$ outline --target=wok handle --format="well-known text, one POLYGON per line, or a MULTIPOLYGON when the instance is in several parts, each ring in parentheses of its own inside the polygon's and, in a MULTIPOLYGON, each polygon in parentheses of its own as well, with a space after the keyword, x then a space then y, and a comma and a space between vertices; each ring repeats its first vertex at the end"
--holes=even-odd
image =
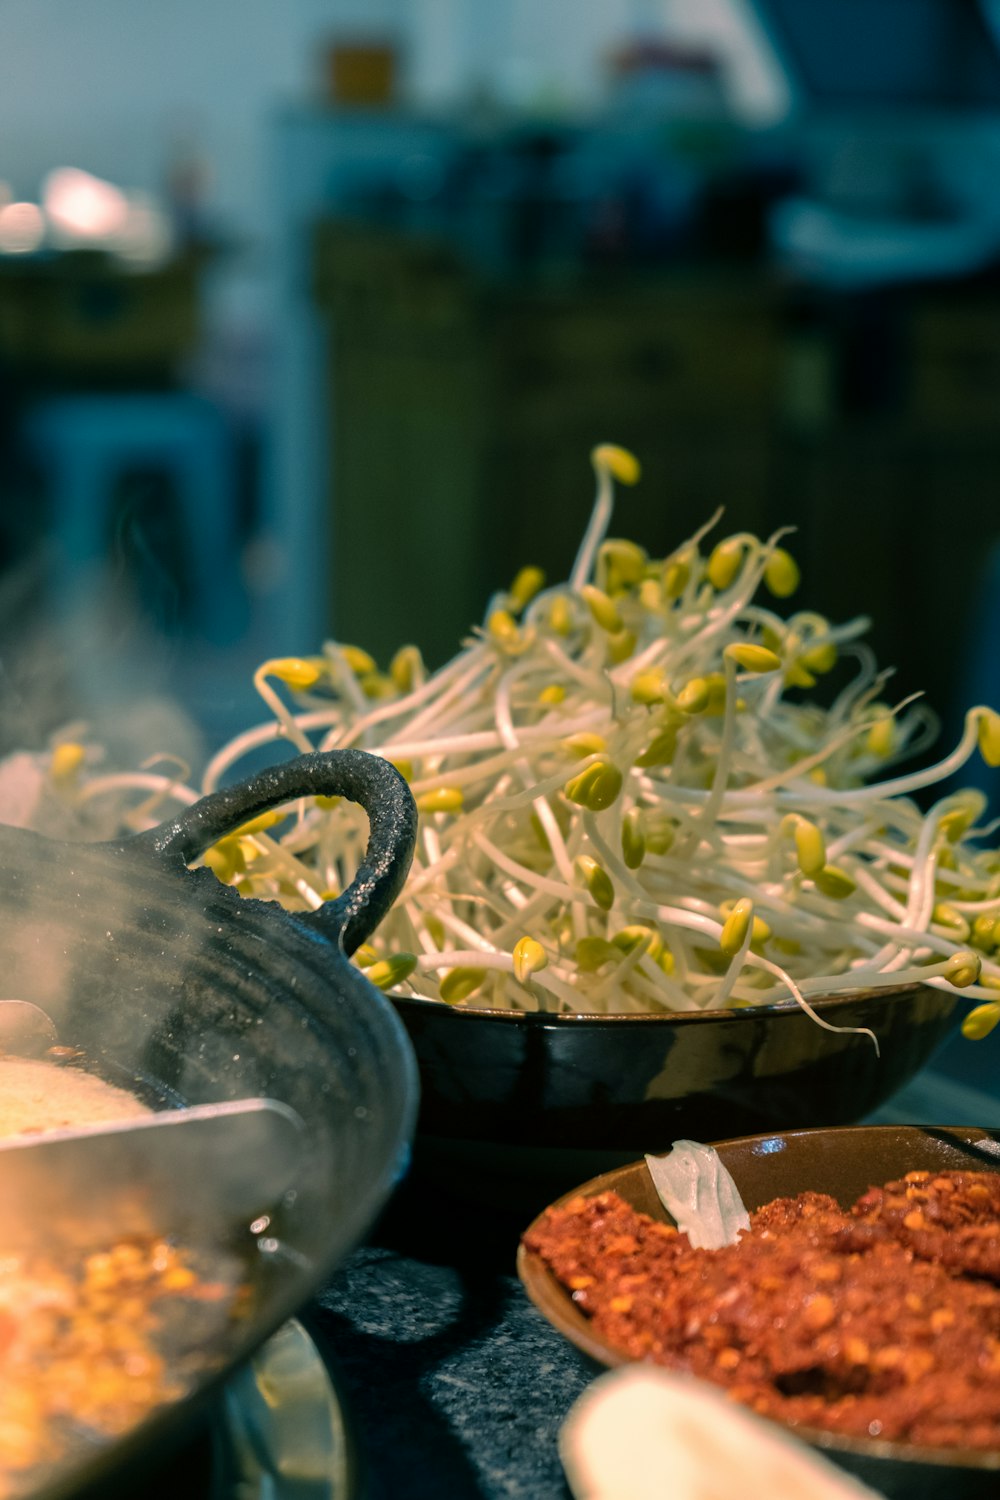
POLYGON ((369 817, 370 831, 365 857, 352 884, 339 896, 315 912, 298 917, 352 954, 384 917, 403 886, 411 862, 416 837, 417 811, 406 781, 388 761, 357 749, 310 753, 263 772, 235 786, 205 796, 175 818, 129 841, 130 846, 160 857, 192 861, 220 839, 260 813, 295 798, 308 795, 342 796, 361 805, 369 817))

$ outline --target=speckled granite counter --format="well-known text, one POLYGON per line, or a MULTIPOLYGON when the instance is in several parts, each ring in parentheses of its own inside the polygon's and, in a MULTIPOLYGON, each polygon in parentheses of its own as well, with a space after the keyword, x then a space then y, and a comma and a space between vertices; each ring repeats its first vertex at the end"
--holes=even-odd
POLYGON ((476 1212, 438 1197, 427 1203, 410 1188, 402 1193, 368 1246, 355 1253, 309 1316, 310 1326, 339 1365, 338 1383, 362 1456, 367 1500, 565 1500, 567 1494, 556 1446, 559 1428, 572 1403, 596 1372, 534 1311, 513 1271, 518 1232, 528 1220, 476 1212))

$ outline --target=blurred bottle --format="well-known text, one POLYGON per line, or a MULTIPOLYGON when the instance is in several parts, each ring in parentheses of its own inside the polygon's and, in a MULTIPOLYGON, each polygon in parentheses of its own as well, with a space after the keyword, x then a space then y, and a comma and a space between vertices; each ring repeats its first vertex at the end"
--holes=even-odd
POLYGON ((176 133, 169 147, 164 175, 164 191, 167 207, 173 226, 177 244, 182 247, 203 243, 209 238, 209 201, 212 179, 211 166, 193 129, 186 128, 176 133))

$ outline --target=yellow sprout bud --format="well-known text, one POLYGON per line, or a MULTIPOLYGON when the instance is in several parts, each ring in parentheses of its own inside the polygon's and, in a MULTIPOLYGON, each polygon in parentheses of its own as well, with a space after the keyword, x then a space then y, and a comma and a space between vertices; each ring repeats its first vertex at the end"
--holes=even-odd
POLYGON ((382 700, 395 699, 397 695, 397 689, 391 677, 385 673, 376 672, 359 676, 359 684, 364 695, 371 700, 382 700))
POLYGON ((575 758, 581 758, 588 755, 603 753, 607 747, 607 742, 603 737, 595 733, 582 731, 562 740, 559 748, 565 753, 575 758))
POLYGON ((677 726, 669 725, 655 736, 636 759, 635 765, 643 769, 661 766, 672 763, 676 751, 677 741, 677 726))
POLYGON ((794 836, 799 867, 806 876, 814 877, 826 868, 826 848, 823 834, 817 825, 803 818, 798 821, 794 836))
POLYGON ((961 913, 952 906, 943 902, 939 902, 934 906, 932 914, 932 922, 947 929, 950 935, 954 936, 958 941, 964 942, 969 940, 971 933, 970 925, 961 913))
MULTIPOLYGON (((724 674, 720 672, 713 672, 706 675, 703 679, 707 692, 707 702, 704 712, 709 717, 720 716, 724 714, 726 701, 726 680, 724 674)), ((738 698, 736 702, 737 711, 743 711, 745 707, 744 699, 738 698)))
POLYGON ((639 673, 633 678, 630 689, 632 700, 639 704, 650 705, 663 701, 665 685, 662 669, 655 668, 639 673))
POLYGON ((828 785, 828 778, 826 770, 821 766, 816 766, 809 771, 808 775, 808 779, 818 786, 824 787, 828 785))
POLYGON ((836 664, 838 657, 836 645, 831 641, 824 641, 810 648, 802 653, 800 661, 807 674, 817 674, 822 675, 831 671, 836 664))
POLYGON ((379 960, 378 952, 371 944, 363 943, 354 951, 354 961, 360 968, 365 969, 369 968, 379 960))
POLYGON ((220 846, 214 846, 205 851, 203 858, 204 865, 213 871, 217 878, 224 883, 228 883, 236 872, 236 866, 228 851, 220 846))
POLYGON ((619 958, 619 951, 604 938, 594 936, 581 939, 577 942, 575 950, 575 960, 578 968, 584 973, 594 973, 609 962, 619 958))
POLYGON ((752 938, 752 944, 758 946, 770 940, 772 935, 772 931, 769 925, 764 919, 755 914, 753 921, 752 938))
POLYGON ((744 542, 736 538, 728 538, 719 542, 710 554, 706 568, 707 579, 718 592, 729 587, 736 577, 741 567, 744 553, 744 542))
POLYGON ((519 613, 545 586, 546 576, 542 569, 530 565, 521 568, 513 580, 509 595, 511 608, 519 613))
POLYGON ((343 660, 356 675, 363 676, 372 674, 377 671, 377 664, 372 656, 362 648, 348 644, 339 644, 337 648, 343 660))
POLYGON ((697 677, 689 680, 675 697, 676 705, 684 713, 690 715, 701 714, 709 705, 709 686, 704 678, 697 677))
POLYGON ((561 683, 552 683, 543 688, 539 694, 537 701, 540 706, 549 707, 557 706, 564 702, 566 697, 566 689, 561 683))
POLYGON ((435 946, 440 951, 445 947, 446 939, 446 930, 444 924, 439 917, 433 914, 429 914, 425 916, 423 924, 425 929, 435 946))
POLYGON ((625 815, 622 821, 621 836, 621 844, 623 859, 627 868, 634 870, 641 866, 646 852, 646 841, 643 825, 643 817, 640 808, 632 807, 625 815))
MULTIPOLYGON (((771 928, 763 918, 755 914, 753 918, 752 935, 752 943, 759 946, 771 938, 771 928)), ((738 904, 736 900, 728 900, 720 903, 719 910, 724 919, 732 915, 738 904)))
POLYGON ((753 902, 748 898, 741 898, 734 903, 730 912, 725 918, 719 940, 719 945, 723 952, 731 957, 739 952, 750 932, 753 918, 753 902))
POLYGON ((424 814, 435 814, 439 813, 456 814, 462 810, 464 800, 462 791, 458 788, 438 787, 425 793, 416 798, 416 804, 419 811, 424 814))
POLYGON ((316 795, 314 799, 315 806, 322 811, 332 811, 341 805, 343 799, 338 796, 332 796, 316 795))
POLYGON ((464 1000, 478 989, 485 980, 487 971, 483 968, 460 966, 447 971, 440 981, 440 995, 442 1000, 453 1004, 464 1000))
POLYGON ((965 988, 977 983, 981 973, 981 960, 972 950, 960 950, 950 956, 943 969, 943 977, 957 988, 965 988))
MULTIPOLYGON (((247 868, 245 851, 239 839, 234 835, 229 835, 207 850, 203 856, 203 863, 214 872, 220 881, 227 884, 238 874, 244 874, 247 868)), ((292 894, 299 894, 293 890, 292 894)))
POLYGON ((662 576, 662 586, 664 595, 667 600, 677 599, 683 594, 691 578, 691 556, 679 552, 664 562, 662 576))
POLYGON ((622 773, 611 760, 601 759, 591 764, 565 784, 563 791, 568 799, 578 805, 595 812, 604 810, 611 806, 620 794, 623 783, 622 773))
POLYGON ((583 855, 576 858, 575 865, 584 885, 597 906, 604 910, 610 910, 614 903, 614 889, 610 878, 602 866, 591 856, 583 855))
POLYGON ((623 630, 623 623, 616 605, 607 593, 591 584, 582 584, 580 593, 596 623, 610 634, 617 634, 623 630))
POLYGON ((640 584, 638 597, 644 609, 651 613, 658 613, 662 610, 663 598, 660 584, 654 578, 645 578, 640 584))
POLYGON ((871 754, 884 758, 888 757, 892 752, 895 746, 895 727, 893 718, 887 710, 883 710, 869 730, 866 740, 866 747, 871 754))
POLYGON ((423 675, 423 661, 419 648, 414 645, 405 645, 393 657, 389 667, 389 674, 394 685, 400 693, 410 693, 423 675))
POLYGON ((506 649, 518 649, 522 644, 522 636, 519 628, 512 614, 507 609, 494 609, 489 616, 486 627, 488 633, 496 643, 506 649))
POLYGON ((608 658, 613 666, 629 659, 635 651, 637 640, 636 633, 628 629, 624 629, 609 636, 607 640, 607 646, 608 658))
POLYGON ((248 838, 272 828, 283 821, 287 815, 284 811, 269 810, 263 813, 245 823, 228 836, 235 839, 248 838))
POLYGON ((417 961, 415 954, 401 952, 379 961, 366 968, 365 973, 367 979, 380 990, 387 991, 406 980, 415 969, 417 961))
POLYGON ((617 445, 604 443, 597 446, 592 450, 591 459, 595 468, 606 470, 621 483, 631 486, 637 483, 641 476, 641 467, 639 462, 629 450, 617 445))
POLYGON ((744 669, 754 673, 766 673, 781 669, 781 660, 774 652, 763 646, 748 642, 728 644, 724 652, 725 657, 744 669))
POLYGON ((765 567, 764 582, 770 593, 777 598, 786 598, 794 593, 800 583, 800 571, 794 558, 785 549, 778 547, 772 551, 765 567))
POLYGON ((258 675, 262 677, 268 676, 277 678, 296 691, 304 691, 315 685, 322 674, 322 668, 315 663, 301 658, 289 657, 267 661, 258 670, 258 675))
POLYGON ((58 783, 67 783, 74 779, 85 759, 85 748, 76 742, 65 742, 53 747, 50 763, 50 776, 58 783))
POLYGON ((647 851, 657 855, 667 854, 676 839, 677 824, 663 812, 651 810, 644 810, 644 823, 647 851))
POLYGON ((979 709, 978 744, 983 758, 990 767, 1000 767, 1000 712, 987 708, 979 709))
POLYGON ((656 931, 640 924, 633 924, 619 930, 611 939, 613 946, 623 953, 630 953, 641 946, 654 962, 658 962, 664 950, 664 945, 660 934, 656 931))
POLYGON ((854 893, 857 887, 851 876, 839 866, 827 864, 812 876, 816 888, 827 897, 838 900, 845 899, 854 893))
POLYGON ((972 940, 986 952, 990 952, 1000 941, 1000 914, 994 913, 981 913, 975 918, 972 928, 972 940))
POLYGON ((962 1035, 971 1040, 980 1040, 989 1035, 1000 1021, 1000 1004, 993 1002, 986 1002, 971 1009, 963 1020, 961 1027, 962 1035))
POLYGON ((548 961, 547 956, 541 944, 531 937, 526 935, 515 944, 512 954, 515 976, 519 983, 526 985, 532 974, 546 968, 548 961))
POLYGON ((553 600, 549 610, 549 625, 556 635, 566 636, 570 633, 573 623, 573 614, 569 600, 565 595, 557 595, 553 600))
POLYGON ((634 542, 623 539, 609 539, 602 544, 598 556, 599 576, 605 577, 607 589, 615 592, 641 582, 645 574, 647 555, 643 549, 634 542))
POLYGON ((386 759, 408 783, 414 779, 415 771, 414 764, 410 759, 403 757, 395 757, 387 756, 386 759))
POLYGON ((799 867, 806 876, 813 877, 826 867, 826 849, 823 834, 816 824, 796 814, 789 814, 782 822, 782 830, 793 833, 799 867))
POLYGON ((816 678, 803 664, 802 658, 787 661, 783 677, 784 683, 789 686, 794 687, 810 688, 816 685, 816 678))
POLYGON ((975 823, 986 807, 986 800, 983 794, 972 789, 968 789, 955 797, 953 805, 939 818, 938 828, 952 844, 957 844, 975 823))

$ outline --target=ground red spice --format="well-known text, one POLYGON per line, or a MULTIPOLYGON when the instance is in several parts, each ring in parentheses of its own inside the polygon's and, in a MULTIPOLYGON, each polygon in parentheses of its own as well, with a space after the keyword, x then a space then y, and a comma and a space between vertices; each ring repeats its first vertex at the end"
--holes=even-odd
POLYGON ((822 1193, 776 1200, 756 1212, 737 1245, 716 1251, 694 1250, 683 1234, 635 1210, 614 1193, 573 1200, 547 1212, 525 1236, 525 1245, 543 1259, 606 1340, 624 1353, 708 1378, 763 1415, 843 1433, 949 1446, 1000 1447, 1000 1174, 912 1172, 904 1180, 869 1189, 847 1212, 822 1193))

